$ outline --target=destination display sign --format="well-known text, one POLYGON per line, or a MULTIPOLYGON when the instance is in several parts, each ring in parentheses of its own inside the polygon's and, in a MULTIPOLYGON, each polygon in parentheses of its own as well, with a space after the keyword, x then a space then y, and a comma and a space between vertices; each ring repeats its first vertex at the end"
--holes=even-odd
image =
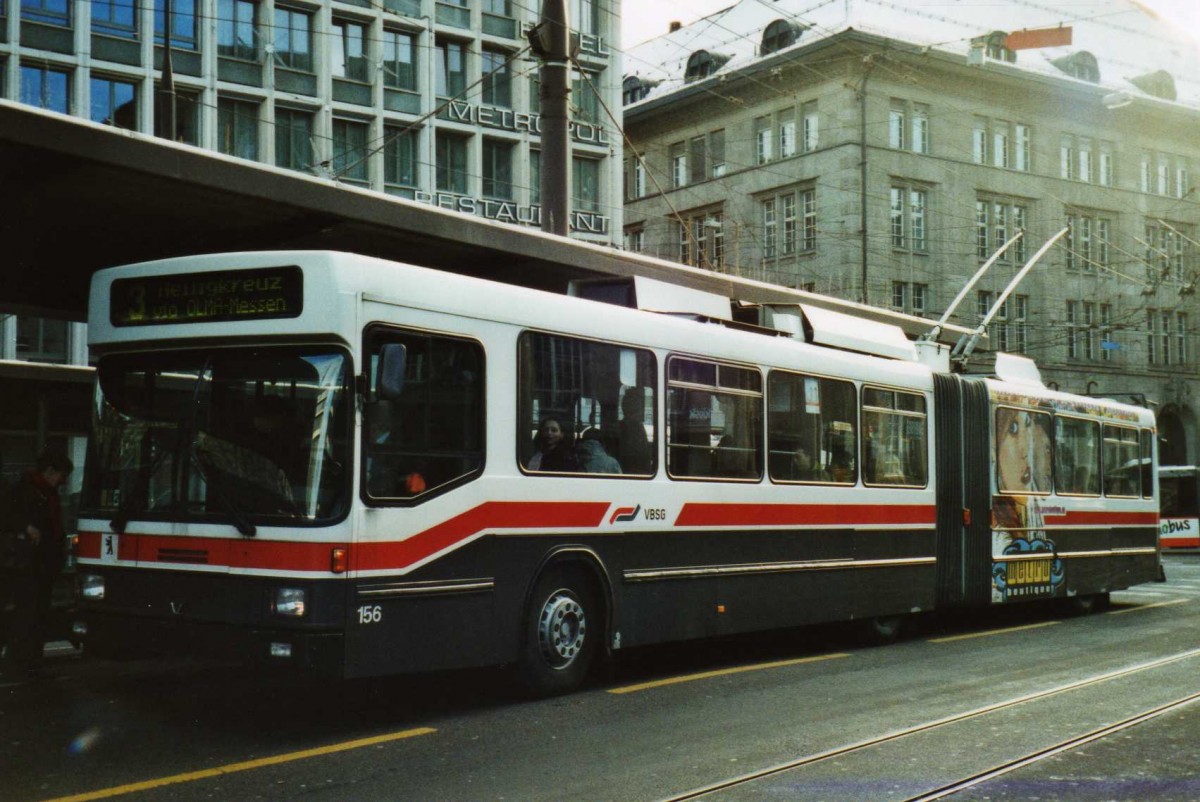
POLYGON ((237 270, 117 279, 112 283, 110 293, 110 321, 115 326, 136 326, 288 318, 299 317, 303 308, 303 273, 297 265, 248 270, 237 270))

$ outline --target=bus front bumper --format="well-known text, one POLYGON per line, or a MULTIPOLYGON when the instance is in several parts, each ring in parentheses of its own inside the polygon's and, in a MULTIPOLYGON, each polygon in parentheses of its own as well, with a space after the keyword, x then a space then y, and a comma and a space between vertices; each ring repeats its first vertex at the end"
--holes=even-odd
POLYGON ((76 610, 72 626, 74 636, 82 642, 85 655, 116 658, 152 655, 214 658, 270 666, 301 672, 338 676, 343 674, 345 651, 343 632, 336 631, 309 631, 294 629, 242 627, 219 623, 119 615, 83 608, 76 610))

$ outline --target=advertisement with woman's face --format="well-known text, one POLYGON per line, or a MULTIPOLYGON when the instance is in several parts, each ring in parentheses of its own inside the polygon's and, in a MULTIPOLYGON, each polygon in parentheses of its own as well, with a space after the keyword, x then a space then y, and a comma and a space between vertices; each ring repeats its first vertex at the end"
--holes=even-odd
POLYGON ((1051 418, 1048 414, 1010 408, 999 408, 996 413, 996 464, 997 490, 1002 493, 1047 493, 1051 492, 1052 460, 1051 418))

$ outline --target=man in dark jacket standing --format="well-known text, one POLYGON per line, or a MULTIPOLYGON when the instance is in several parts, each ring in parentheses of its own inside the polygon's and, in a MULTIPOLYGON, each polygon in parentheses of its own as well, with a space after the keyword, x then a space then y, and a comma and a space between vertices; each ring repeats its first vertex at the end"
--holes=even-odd
POLYGON ((74 466, 63 450, 45 449, 39 457, 34 470, 25 472, 13 492, 10 520, 17 528, 16 536, 26 557, 12 578, 14 609, 7 645, 0 656, 0 676, 6 681, 23 681, 38 672, 50 611, 53 586, 65 563, 66 541, 58 488, 67 480, 74 466))

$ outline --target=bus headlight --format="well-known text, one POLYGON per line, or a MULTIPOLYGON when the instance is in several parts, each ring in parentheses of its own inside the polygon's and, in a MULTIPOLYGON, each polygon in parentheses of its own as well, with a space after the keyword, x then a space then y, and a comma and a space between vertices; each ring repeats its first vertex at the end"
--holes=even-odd
POLYGON ((82 574, 78 576, 78 590, 80 598, 93 601, 105 599, 105 580, 103 576, 94 574, 82 574))
POLYGON ((306 592, 304 588, 276 588, 272 605, 272 611, 278 615, 293 617, 303 617, 306 610, 306 592))

